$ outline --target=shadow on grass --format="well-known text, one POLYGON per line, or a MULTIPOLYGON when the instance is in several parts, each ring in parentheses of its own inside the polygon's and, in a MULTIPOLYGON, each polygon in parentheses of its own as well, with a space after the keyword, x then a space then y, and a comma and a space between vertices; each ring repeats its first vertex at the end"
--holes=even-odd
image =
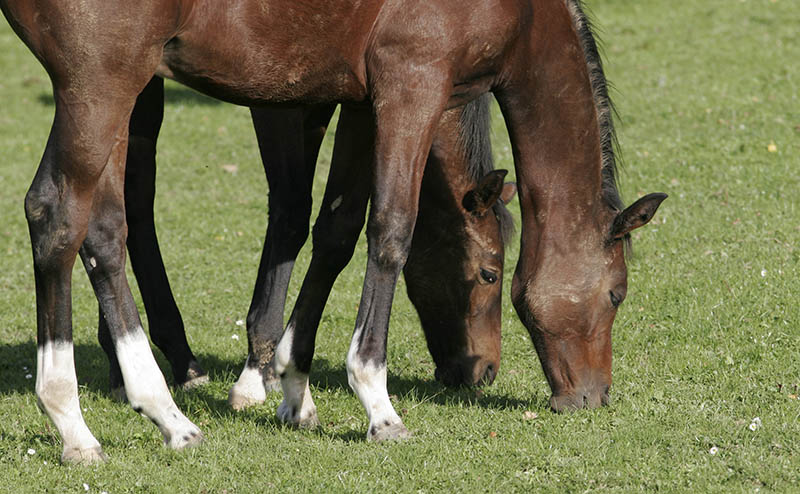
MULTIPOLYGON (((390 370, 387 379, 387 387, 390 395, 404 396, 411 395, 420 402, 430 402, 446 406, 456 404, 481 407, 489 409, 498 409, 526 407, 530 405, 529 401, 503 395, 492 395, 489 388, 484 388, 486 393, 479 393, 477 388, 464 386, 455 388, 449 388, 431 378, 424 380, 417 378, 410 378, 394 374, 390 370)), ((310 384, 315 387, 328 390, 350 390, 344 363, 333 365, 326 359, 314 359, 310 377, 310 384)))
MULTIPOLYGON (((434 380, 404 377, 390 372, 387 384, 390 394, 401 396, 411 395, 420 402, 430 402, 442 405, 458 404, 493 409, 515 408, 530 406, 529 401, 491 393, 490 388, 482 395, 473 387, 448 388, 434 380)), ((0 382, 0 394, 34 392, 36 364, 36 344, 32 340, 27 342, 0 346, 0 375, 5 376, 0 382)), ((187 399, 200 399, 214 415, 229 416, 239 414, 230 409, 227 402, 227 396, 221 397, 213 383, 234 379, 243 362, 237 360, 221 359, 211 353, 198 354, 199 360, 208 373, 212 382, 212 386, 203 386, 183 392, 187 399)), ((89 391, 104 394, 109 394, 108 364, 106 356, 99 344, 76 344, 74 348, 76 367, 79 385, 89 391)), ((333 364, 326 359, 316 358, 313 364, 309 383, 314 387, 331 391, 350 391, 344 362, 333 364)), ((156 351, 156 358, 170 385, 172 380, 167 362, 160 353, 156 351)))
MULTIPOLYGON (((221 101, 210 97, 186 87, 180 86, 169 86, 165 87, 165 105, 185 104, 211 106, 221 105, 221 101)), ((48 107, 54 106, 54 98, 52 93, 48 92, 42 92, 37 97, 37 101, 42 105, 48 107)))
MULTIPOLYGON (((227 389, 233 383, 242 364, 241 359, 233 360, 219 358, 212 354, 196 354, 211 379, 209 384, 188 390, 172 388, 172 393, 178 407, 183 410, 202 409, 212 417, 235 422, 250 422, 266 428, 279 431, 293 429, 277 419, 274 408, 275 395, 267 400, 274 404, 255 406, 238 412, 231 409, 227 402, 227 389)), ((540 399, 522 400, 500 394, 493 394, 490 389, 480 393, 475 387, 448 388, 433 380, 406 377, 389 373, 387 385, 390 394, 400 396, 420 404, 428 402, 443 406, 457 405, 487 409, 546 408, 546 403, 540 399)), ((15 393, 33 395, 35 391, 36 345, 33 340, 22 343, 0 346, 0 374, 4 377, 0 382, 0 396, 15 393)), ((82 390, 110 397, 107 358, 99 344, 76 344, 74 350, 78 383, 82 390)), ((350 393, 344 361, 333 365, 327 359, 317 358, 313 364, 310 379, 312 387, 329 391, 350 393)), ((349 443, 364 442, 364 431, 359 429, 333 430, 324 426, 314 429, 311 433, 349 443)), ((169 365, 160 353, 155 351, 156 358, 168 382, 172 385, 169 365)), ((398 407, 398 413, 404 416, 407 411, 398 407)))

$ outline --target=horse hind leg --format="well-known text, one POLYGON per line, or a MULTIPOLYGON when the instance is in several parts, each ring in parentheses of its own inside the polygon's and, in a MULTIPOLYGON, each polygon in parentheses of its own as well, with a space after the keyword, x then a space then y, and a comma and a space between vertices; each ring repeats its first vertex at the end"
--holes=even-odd
POLYGON ((301 427, 311 427, 318 424, 317 413, 309 389, 309 376, 314 350, 315 338, 324 307, 336 278, 352 257, 364 220, 369 194, 372 154, 372 119, 369 113, 343 106, 339 119, 330 171, 319 214, 313 229, 313 255, 296 303, 275 354, 275 370, 280 375, 284 398, 277 411, 278 418, 284 422, 301 427))
MULTIPOLYGON (((154 76, 138 97, 130 120, 125 182, 125 207, 128 230, 127 245, 133 271, 139 285, 148 319, 151 338, 170 363, 175 383, 185 388, 201 385, 208 381, 208 377, 191 351, 187 342, 182 318, 171 291, 161 255, 155 230, 153 211, 155 195, 156 159, 156 143, 163 117, 163 79, 154 76)), ((108 358, 110 366, 109 381, 112 396, 121 401, 127 401, 122 374, 105 317, 101 308, 98 329, 98 339, 108 358)))
POLYGON ((149 331, 154 344, 163 352, 170 364, 175 384, 188 389, 208 382, 208 375, 199 363, 189 347, 182 318, 172 293, 159 247, 154 222, 155 179, 156 175, 156 144, 163 117, 164 97, 162 78, 154 77, 138 97, 130 120, 125 179, 125 206, 128 229, 127 245, 133 271, 140 289, 149 324, 149 331))
POLYGON ((128 139, 128 127, 126 119, 118 128, 108 162, 100 178, 95 192, 87 234, 80 250, 80 254, 104 315, 124 381, 127 398, 134 409, 150 418, 161 430, 166 444, 176 450, 202 441, 202 435, 197 427, 182 414, 173 401, 163 377, 154 358, 147 338, 142 328, 137 309, 125 277, 125 243, 127 230, 124 203, 124 189, 125 157, 128 139))
POLYGON ((254 291, 247 319, 249 354, 239 378, 229 392, 229 403, 236 411, 265 401, 267 392, 279 389, 280 381, 274 371, 274 352, 283 332, 285 301, 291 275, 296 258, 307 238, 311 206, 311 191, 319 148, 335 105, 322 105, 301 110, 291 109, 251 108, 251 114, 269 187, 269 221, 254 291))

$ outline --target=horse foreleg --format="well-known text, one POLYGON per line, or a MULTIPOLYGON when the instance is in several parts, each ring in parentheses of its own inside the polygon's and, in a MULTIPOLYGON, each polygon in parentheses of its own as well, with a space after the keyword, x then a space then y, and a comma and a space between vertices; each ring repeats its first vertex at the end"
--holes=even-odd
POLYGON ((296 303, 275 355, 275 368, 280 377, 284 396, 276 414, 282 421, 301 426, 317 425, 317 415, 308 384, 316 334, 324 307, 336 278, 352 257, 363 224, 370 191, 373 135, 373 120, 368 110, 342 107, 336 134, 332 160, 328 179, 319 214, 313 229, 313 255, 296 303))
POLYGON ((403 438, 410 434, 391 404, 386 385, 387 374, 386 353, 389 319, 397 278, 408 257, 416 218, 422 177, 434 130, 446 103, 450 86, 436 70, 422 70, 416 68, 412 73, 393 74, 383 80, 396 82, 377 89, 374 104, 376 120, 375 161, 371 208, 367 227, 368 257, 363 289, 354 332, 347 358, 348 381, 364 407, 369 419, 367 439, 376 441, 403 438))
POLYGON ((298 254, 307 238, 311 204, 311 191, 318 152, 329 120, 334 110, 334 104, 302 109, 285 109, 251 108, 251 114, 269 187, 269 221, 254 291, 247 319, 248 344, 249 350, 245 365, 239 378, 229 392, 229 404, 237 410, 265 401, 267 391, 277 390, 279 383, 273 365, 275 349, 282 334, 285 301, 292 270, 298 254))
POLYGON ((86 104, 74 98, 69 92, 57 90, 55 118, 43 157, 33 182, 25 198, 25 209, 31 237, 36 288, 38 339, 36 391, 39 406, 53 421, 63 441, 62 462, 91 462, 106 459, 101 447, 84 422, 79 403, 73 352, 71 310, 71 274, 77 252, 86 235, 96 187, 110 154, 116 129, 127 125, 126 111, 115 111, 111 106, 86 104))
POLYGON ((127 282, 125 271, 125 242, 127 233, 124 200, 125 157, 128 140, 128 123, 126 119, 113 137, 114 141, 108 163, 99 179, 93 200, 88 230, 79 253, 94 289, 108 328, 122 375, 128 400, 134 409, 150 418, 159 428, 167 445, 176 449, 197 443, 202 439, 201 431, 182 414, 173 401, 163 376, 155 360, 140 321, 138 311, 127 282))

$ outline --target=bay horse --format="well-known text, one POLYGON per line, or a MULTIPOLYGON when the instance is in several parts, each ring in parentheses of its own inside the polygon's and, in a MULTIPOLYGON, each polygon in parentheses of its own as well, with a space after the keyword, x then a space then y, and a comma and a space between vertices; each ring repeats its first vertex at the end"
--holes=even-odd
MULTIPOLYGON (((70 276, 78 250, 109 325, 131 405, 157 424, 170 447, 181 448, 201 441, 199 429, 178 410, 154 361, 125 277, 124 167, 130 115, 138 95, 154 75, 169 77, 220 99, 250 106, 341 102, 348 107, 368 106, 374 118, 374 164, 367 232, 368 256, 363 291, 347 361, 348 382, 367 412, 369 440, 405 438, 409 433, 391 404, 386 386, 386 345, 390 309, 397 278, 408 257, 425 163, 441 114, 489 91, 495 95, 509 131, 521 210, 520 255, 512 282, 512 301, 532 339, 552 392, 551 407, 556 411, 606 404, 611 383, 611 326, 628 287, 624 247, 631 231, 649 222, 666 195, 648 194, 624 209, 616 189, 611 118, 604 76, 590 28, 578 0, 476 0, 467 8, 457 0, 235 0, 223 3, 206 0, 149 0, 132 4, 89 0, 77 4, 54 1, 0 0, 0 7, 15 31, 47 70, 53 84, 56 108, 52 130, 40 165, 24 203, 32 241, 37 297, 37 398, 62 435, 66 460, 102 458, 100 446, 80 416, 71 340, 70 276)), ((289 324, 277 348, 275 360, 284 393, 278 417, 298 425, 316 416, 308 388, 308 377, 293 359, 309 341, 307 328, 289 324)))
MULTIPOLYGON (((489 132, 489 96, 485 96, 449 113, 440 123, 423 179, 419 217, 405 269, 409 295, 419 314, 430 352, 436 364, 436 378, 446 385, 492 384, 500 365, 500 309, 503 243, 514 225, 504 205, 513 197, 515 186, 501 182, 506 171, 494 171, 489 132)), ((269 186, 270 218, 255 289, 247 319, 249 356, 241 375, 229 394, 229 402, 236 410, 265 401, 267 390, 279 389, 279 379, 274 375, 272 357, 283 330, 284 305, 293 264, 308 234, 312 183, 318 150, 334 107, 328 104, 302 109, 251 108, 251 114, 269 186)), ((155 76, 137 99, 130 121, 125 184, 125 206, 128 229, 127 245, 148 318, 151 337, 169 361, 176 384, 189 388, 208 380, 188 344, 181 315, 171 291, 156 237, 153 213, 155 193, 156 145, 164 110, 164 80, 155 76)), ((311 267, 303 287, 332 282, 350 258, 363 223, 369 189, 372 155, 371 120, 348 112, 340 122, 328 185, 317 222, 311 267)), ((110 382, 113 395, 124 397, 124 382, 106 321, 101 313, 98 336, 110 362, 110 382)), ((321 289, 322 298, 314 309, 318 319, 328 293, 321 289)))

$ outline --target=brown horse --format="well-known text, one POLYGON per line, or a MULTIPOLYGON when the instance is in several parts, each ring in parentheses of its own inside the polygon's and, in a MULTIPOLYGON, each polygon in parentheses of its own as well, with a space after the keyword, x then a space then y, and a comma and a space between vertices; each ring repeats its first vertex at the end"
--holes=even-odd
MULTIPOLYGON (((405 271, 409 292, 420 316, 428 345, 437 367, 435 376, 446 385, 491 384, 500 366, 500 310, 503 239, 513 224, 503 204, 512 197, 516 187, 502 182, 505 171, 494 171, 489 134, 489 96, 477 99, 442 119, 423 180, 419 217, 405 271), (481 198, 465 206, 461 203, 467 198, 481 198)), ((270 190, 269 201, 270 220, 250 311, 247 319, 249 355, 242 374, 230 393, 229 402, 237 409, 265 401, 267 389, 278 389, 280 380, 274 375, 272 357, 283 330, 283 312, 292 266, 307 236, 311 204, 311 184, 319 148, 334 107, 320 105, 302 110, 253 108, 251 112, 270 190)), ((152 340, 169 360, 176 383, 189 388, 208 379, 186 341, 182 318, 172 295, 156 237, 153 213, 155 193, 155 149, 164 109, 163 79, 155 77, 138 97, 129 127, 125 190, 129 253, 147 313, 152 340)), ((317 222, 312 267, 303 285, 317 286, 323 279, 333 281, 349 259, 362 226, 370 184, 372 153, 372 119, 350 117, 350 111, 340 125, 327 193, 317 222)), ((110 381, 113 394, 124 397, 124 382, 105 319, 101 316, 98 335, 111 364, 110 381)), ((319 316, 327 294, 323 291, 314 312, 319 316)))
MULTIPOLYGON (((137 96, 154 74, 170 77, 216 97, 245 105, 345 102, 349 108, 367 104, 375 119, 374 169, 368 225, 368 259, 361 301, 347 361, 348 379, 369 417, 368 439, 402 438, 409 433, 392 406, 386 388, 386 343, 389 316, 396 280, 409 254, 424 166, 441 114, 491 90, 497 98, 510 135, 522 215, 521 252, 512 284, 513 303, 530 333, 553 393, 550 405, 558 410, 606 403, 611 379, 611 326, 627 287, 624 244, 630 231, 649 222, 665 194, 647 195, 623 210, 615 187, 611 123, 604 78, 589 27, 577 0, 478 0, 465 7, 455 0, 290 0, 235 0, 223 3, 204 0, 149 0, 132 4, 88 0, 77 5, 54 1, 0 0, 0 6, 14 29, 45 67, 53 83, 56 105, 55 120, 43 158, 25 202, 32 242, 37 295, 38 349, 37 397, 63 436, 66 459, 98 458, 101 449, 80 416, 71 343, 70 271, 79 249, 110 328, 131 404, 156 422, 170 446, 178 448, 198 442, 200 432, 175 406, 149 350, 124 273, 125 218, 123 200, 124 163, 130 114, 137 96)), ((307 328, 289 325, 275 353, 285 395, 278 416, 293 423, 310 422, 314 415, 305 375, 292 358, 295 344, 308 344, 307 328)))

